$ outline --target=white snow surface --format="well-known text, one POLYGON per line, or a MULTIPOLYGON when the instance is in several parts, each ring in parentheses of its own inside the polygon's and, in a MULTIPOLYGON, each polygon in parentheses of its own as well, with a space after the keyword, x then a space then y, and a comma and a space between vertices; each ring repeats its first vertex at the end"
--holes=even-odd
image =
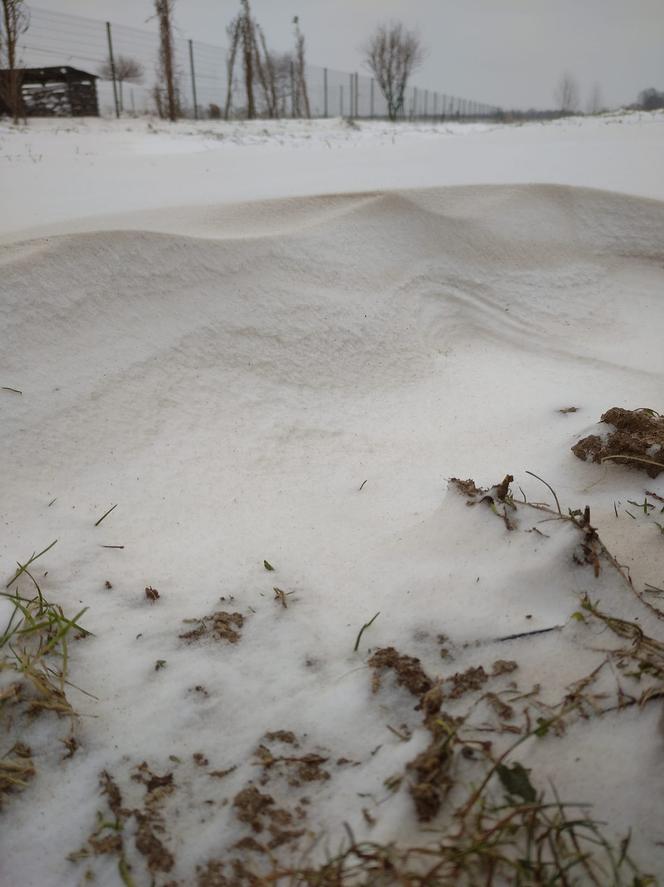
MULTIPOLYGON (((66 860, 94 830, 100 770, 112 772, 130 796, 132 768, 146 760, 156 773, 172 770, 180 794, 166 821, 176 868, 155 883, 191 883, 193 869, 251 832, 233 814, 232 797, 260 772, 252 755, 266 731, 293 730, 306 750, 361 763, 298 790, 312 799, 309 828, 338 848, 346 821, 360 837, 407 840, 418 832, 406 786, 391 796, 382 784, 426 746, 427 736, 405 690, 371 694, 368 650, 390 645, 419 658, 432 676, 502 659, 518 660, 521 685, 550 685, 552 702, 598 661, 569 620, 583 591, 661 633, 614 576, 574 564, 572 528, 527 516, 513 533, 486 508, 468 508, 446 480, 471 477, 486 488, 509 472, 530 499, 553 501, 531 470, 553 485, 563 508, 590 505, 594 525, 638 586, 662 584, 664 544, 654 523, 626 503, 664 485, 629 469, 582 464, 569 451, 610 406, 664 408, 664 115, 627 114, 519 126, 347 124, 341 121, 177 124, 141 120, 52 122, 0 127, 0 385, 23 392, 0 391, 3 497, 0 566, 6 579, 34 552, 59 541, 35 566, 44 594, 71 614, 89 607, 81 622, 95 635, 71 646, 70 680, 97 698, 70 691, 81 715, 79 752, 60 764, 65 726, 44 716, 31 729, 38 778, 7 807, 0 833, 0 883, 20 887, 57 887, 79 883, 85 867, 66 860), (224 609, 246 617, 238 644, 182 641, 190 620, 224 609), (568 627, 535 641, 496 642, 497 638, 556 625, 568 627), (191 762, 198 752, 216 769, 238 768, 219 781, 191 762), (404 721, 415 731, 407 743, 385 729, 404 721), (353 653, 358 629, 378 611, 379 615, 353 653), (440 634, 448 636, 453 662, 440 659, 440 634), (274 600, 273 585, 288 593, 288 609, 274 600), (145 586, 159 589, 159 602, 146 601, 145 586), (378 820, 370 830, 361 808, 378 820), (537 524, 549 537, 524 531, 537 524)), ((591 721, 519 751, 539 788, 552 778, 563 798, 593 803, 614 837, 632 828, 634 854, 651 873, 664 874, 661 826, 664 749, 657 703, 591 721)), ((97 884, 120 883, 115 862, 96 861, 97 884)), ((134 876, 150 882, 135 855, 134 876)))

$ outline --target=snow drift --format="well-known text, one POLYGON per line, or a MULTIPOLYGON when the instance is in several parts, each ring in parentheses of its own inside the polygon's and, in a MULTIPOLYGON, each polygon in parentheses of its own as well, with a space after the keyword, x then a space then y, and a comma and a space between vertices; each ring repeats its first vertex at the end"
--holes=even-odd
MULTIPOLYGON (((639 495, 638 479, 618 468, 611 482, 586 491, 601 472, 572 458, 569 447, 609 405, 659 406, 664 372, 664 203, 605 192, 549 185, 464 187, 330 196, 180 210, 151 216, 150 230, 141 230, 141 215, 124 217, 124 229, 52 236, 0 246, 1 383, 23 393, 3 391, 0 436, 5 466, 2 568, 58 538, 39 570, 49 595, 71 610, 87 604, 86 626, 95 635, 76 646, 72 681, 97 697, 76 699, 84 717, 78 758, 45 772, 12 807, 12 823, 22 842, 4 841, 0 871, 7 884, 71 884, 71 865, 62 856, 80 845, 95 818, 97 774, 149 761, 156 768, 203 753, 217 769, 238 768, 216 784, 184 764, 176 780, 187 787, 172 848, 179 878, 207 855, 229 847, 246 833, 228 801, 257 772, 250 755, 266 730, 293 730, 313 748, 362 763, 306 790, 315 800, 313 828, 338 843, 342 820, 366 830, 357 793, 383 798, 382 782, 424 746, 421 734, 404 744, 388 732, 353 644, 360 627, 379 611, 359 650, 391 644, 420 657, 433 674, 441 670, 439 635, 448 635, 462 667, 481 661, 485 649, 462 646, 567 622, 584 589, 616 589, 572 562, 569 535, 511 537, 503 525, 464 507, 445 486, 452 475, 490 483, 512 470, 531 499, 548 495, 524 470, 537 471, 570 506, 592 500, 594 517, 627 559, 626 520, 609 526, 615 501, 639 495), (182 620, 205 616, 221 608, 243 613, 242 641, 234 645, 187 644, 182 620), (27 865, 21 848, 38 845, 42 854, 27 865), (273 585, 289 593, 287 608, 274 600, 273 585), (145 601, 144 586, 159 588, 159 602, 145 601), (94 521, 114 503, 118 507, 97 528, 94 521), (204 812, 192 799, 211 799, 204 812)), ((664 787, 662 773, 618 773, 614 761, 636 742, 640 757, 662 753, 654 710, 611 731, 590 724, 543 765, 560 786, 597 803, 616 832, 633 826, 648 865, 663 868, 655 812, 664 787)), ((518 659, 532 681, 572 681, 588 657, 572 640, 547 637, 531 653, 516 641, 499 644, 490 655, 518 659)), ((410 799, 401 792, 376 809, 375 837, 409 836, 410 799)), ((634 571, 653 582, 662 566, 648 546, 634 571)), ((56 755, 43 728, 33 743, 44 762, 56 755)))

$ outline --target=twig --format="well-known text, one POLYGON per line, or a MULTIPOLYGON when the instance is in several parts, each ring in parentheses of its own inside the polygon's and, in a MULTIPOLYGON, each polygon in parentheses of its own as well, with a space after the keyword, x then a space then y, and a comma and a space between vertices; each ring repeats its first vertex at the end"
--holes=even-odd
POLYGON ((357 637, 354 648, 354 652, 357 652, 358 650, 361 638, 365 630, 371 626, 375 620, 380 614, 379 610, 372 618, 369 622, 365 623, 360 630, 357 637))
POLYGON ((8 391, 21 395, 24 393, 20 390, 12 387, 6 386, 2 386, 2 390, 8 391))
POLYGON ((94 525, 95 527, 99 526, 102 521, 117 507, 117 503, 110 508, 99 518, 94 525))
POLYGON ((362 483, 360 487, 359 486, 359 491, 361 491, 365 485, 367 483, 368 479, 365 479, 362 483))
POLYGON ((562 629, 562 625, 558 625, 550 627, 526 632, 518 633, 502 637, 492 639, 483 643, 492 643, 505 642, 511 640, 519 639, 532 636, 539 635, 562 629))

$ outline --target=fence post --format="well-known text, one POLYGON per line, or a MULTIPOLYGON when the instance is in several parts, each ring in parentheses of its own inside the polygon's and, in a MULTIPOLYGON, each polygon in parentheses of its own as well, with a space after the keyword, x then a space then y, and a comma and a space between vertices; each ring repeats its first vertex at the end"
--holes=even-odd
POLYGON ((189 41, 189 46, 190 66, 192 87, 192 91, 194 107, 194 119, 198 120, 198 111, 197 100, 196 83, 194 59, 193 42, 190 38, 189 41))
POLYGON ((428 90, 429 89, 425 90, 424 101, 424 117, 427 118, 428 116, 428 90))
POLYGON ((343 117, 344 105, 343 89, 343 85, 341 83, 339 87, 340 95, 340 117, 343 117))
POLYGON ((359 106, 359 74, 355 71, 355 116, 360 117, 359 106))
POLYGON ((112 77, 114 101, 116 116, 118 118, 120 117, 120 113, 116 75, 112 41, 111 24, 107 20, 106 25, 107 37, 109 53, 109 59, 112 77))
POLYGON ((372 76, 370 86, 370 115, 373 120, 374 117, 374 79, 372 76))
POLYGON ((328 69, 324 67, 324 117, 327 118, 328 116, 328 69))

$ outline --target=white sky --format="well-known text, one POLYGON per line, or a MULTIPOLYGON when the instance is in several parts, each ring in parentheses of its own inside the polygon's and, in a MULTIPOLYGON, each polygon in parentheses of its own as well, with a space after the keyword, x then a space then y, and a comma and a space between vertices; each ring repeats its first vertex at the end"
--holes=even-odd
MULTIPOLYGON (((595 84, 599 84, 604 103, 610 106, 634 101, 639 90, 652 86, 664 90, 664 0, 447 0, 252 0, 252 8, 274 49, 290 48, 292 16, 298 14, 307 40, 309 62, 343 70, 363 70, 360 45, 378 22, 397 18, 419 31, 429 55, 413 82, 424 87, 507 107, 552 107, 554 89, 563 71, 570 71, 578 81, 583 106, 595 84)), ((237 0, 177 0, 176 19, 180 35, 223 45, 226 25, 239 7, 237 0)), ((44 9, 77 14, 145 28, 154 28, 154 22, 146 23, 153 9, 152 0, 42 0, 33 4, 44 9)))

